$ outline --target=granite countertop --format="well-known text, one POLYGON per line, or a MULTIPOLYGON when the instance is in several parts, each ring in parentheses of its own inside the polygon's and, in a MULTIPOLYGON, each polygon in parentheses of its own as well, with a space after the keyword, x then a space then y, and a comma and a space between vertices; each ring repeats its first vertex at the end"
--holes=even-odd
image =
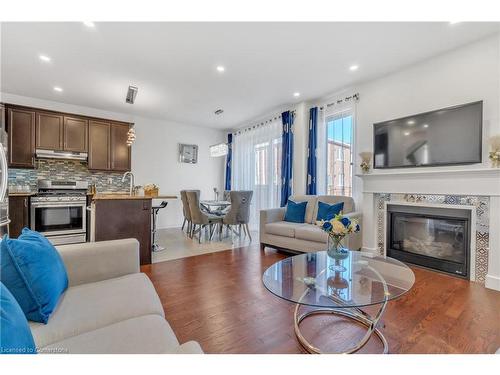
POLYGON ((156 197, 147 196, 143 195, 134 195, 115 193, 98 193, 92 197, 92 200, 124 200, 147 199, 177 199, 177 196, 173 195, 159 195, 156 197))
POLYGON ((15 197, 16 196, 33 196, 37 194, 38 193, 32 192, 9 192, 8 195, 11 196, 15 197))

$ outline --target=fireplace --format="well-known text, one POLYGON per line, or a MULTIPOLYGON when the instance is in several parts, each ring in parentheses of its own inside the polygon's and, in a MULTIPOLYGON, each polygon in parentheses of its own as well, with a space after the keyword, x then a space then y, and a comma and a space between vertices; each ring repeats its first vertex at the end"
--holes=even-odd
POLYGON ((386 237, 387 255, 406 262, 444 272, 468 279, 470 275, 471 210, 465 209, 423 206, 413 205, 387 204, 387 226, 386 237))

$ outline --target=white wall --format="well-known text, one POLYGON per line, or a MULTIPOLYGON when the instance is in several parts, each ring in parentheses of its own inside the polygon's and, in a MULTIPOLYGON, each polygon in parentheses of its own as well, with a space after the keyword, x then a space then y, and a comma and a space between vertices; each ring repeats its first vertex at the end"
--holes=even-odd
MULTIPOLYGON (((201 189, 201 199, 214 199, 213 187, 223 191, 224 183, 224 169, 225 157, 213 158, 209 156, 209 146, 225 141, 225 132, 207 128, 197 127, 156 120, 142 119, 135 122, 137 138, 132 156, 132 169, 136 177, 136 183, 142 185, 146 183, 155 183, 160 185, 160 193, 180 195, 180 189, 201 189), (178 158, 178 143, 197 144, 199 148, 198 163, 194 164, 179 163, 178 158)), ((168 207, 163 209, 159 215, 158 227, 176 227, 182 225, 182 206, 180 200, 170 201, 168 207)))
MULTIPOLYGON (((368 82, 355 85, 341 92, 360 93, 360 99, 357 105, 355 143, 355 173, 359 173, 359 152, 373 151, 373 123, 474 101, 483 100, 483 165, 489 165, 487 140, 490 135, 500 133, 500 37, 497 35, 424 61, 389 75, 368 82)), ((362 180, 354 176, 353 187, 353 194, 358 206, 362 204, 362 180)), ((329 95, 313 101, 314 105, 325 103, 336 95, 329 95)), ((477 168, 477 165, 455 167, 458 168, 477 168)), ((423 172, 429 168, 420 168, 423 172)))
MULTIPOLYGON (((358 86, 354 89, 361 94, 357 109, 357 126, 356 139, 358 151, 373 151, 373 123, 455 105, 476 101, 483 100, 483 139, 485 140, 492 134, 500 133, 499 109, 500 99, 500 40, 498 35, 423 62, 391 75, 358 86)), ((487 165, 487 147, 483 147, 483 164, 487 165)))
MULTIPOLYGON (((4 93, 0 93, 0 101, 7 103, 23 105, 71 113, 104 118, 135 123, 137 139, 132 148, 132 171, 135 176, 135 183, 140 186, 150 182, 159 185, 161 194, 179 196, 180 189, 200 189, 202 198, 213 199, 213 188, 222 189, 224 176, 224 158, 210 158, 208 146, 225 141, 225 132, 208 128, 192 126, 161 120, 144 118, 126 114, 105 111, 97 109, 21 96, 4 93), (180 163, 178 159, 178 143, 198 144, 199 148, 199 157, 198 164, 193 165, 180 163)), ((182 207, 179 199, 170 201, 168 207, 159 212, 158 228, 181 226, 182 222, 182 207)))

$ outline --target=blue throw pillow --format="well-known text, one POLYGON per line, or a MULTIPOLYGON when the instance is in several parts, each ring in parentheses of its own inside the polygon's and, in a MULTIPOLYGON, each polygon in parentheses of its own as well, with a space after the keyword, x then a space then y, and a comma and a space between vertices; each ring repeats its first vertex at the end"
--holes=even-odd
POLYGON ((0 281, 0 354, 32 354, 36 353, 36 348, 31 331, 29 327, 28 322, 22 310, 14 297, 4 285, 0 281))
POLYGON ((300 223, 304 223, 305 215, 307 204, 307 202, 299 202, 297 203, 290 200, 288 200, 287 206, 285 214, 284 221, 291 222, 300 223))
POLYGON ((322 202, 318 202, 318 211, 316 220, 318 221, 323 220, 327 221, 332 219, 341 212, 343 211, 344 206, 344 202, 337 203, 332 205, 322 202))
POLYGON ((10 239, 6 234, 0 244, 0 279, 14 296, 28 319, 36 322, 47 323, 50 315, 56 306, 61 296, 68 287, 68 278, 64 264, 59 254, 52 244, 42 235, 25 227, 18 239, 10 239))

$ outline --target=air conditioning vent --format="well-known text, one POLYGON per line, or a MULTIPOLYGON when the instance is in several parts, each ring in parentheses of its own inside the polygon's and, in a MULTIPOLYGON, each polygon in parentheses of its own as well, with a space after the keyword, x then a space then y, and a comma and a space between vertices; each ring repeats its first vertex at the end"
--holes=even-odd
POLYGON ((133 104, 134 104, 135 100, 138 90, 138 88, 133 86, 129 86, 128 89, 126 97, 126 103, 133 104))

